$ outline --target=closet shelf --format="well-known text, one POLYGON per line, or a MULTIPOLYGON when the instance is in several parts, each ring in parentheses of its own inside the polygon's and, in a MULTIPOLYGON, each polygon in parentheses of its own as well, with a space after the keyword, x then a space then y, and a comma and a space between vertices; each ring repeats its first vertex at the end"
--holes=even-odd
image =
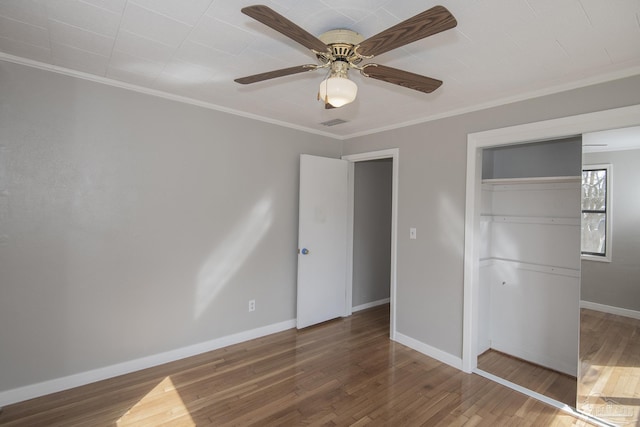
POLYGON ((576 278, 580 279, 580 268, 574 268, 562 267, 551 265, 546 265, 523 262, 524 261, 510 259, 493 257, 488 257, 479 260, 479 266, 482 268, 490 267, 496 265, 505 264, 521 270, 526 270, 540 273, 564 276, 576 278))
POLYGON ((513 184, 537 184, 568 183, 581 182, 581 176, 557 176, 555 177, 532 177, 510 178, 482 179, 482 184, 504 185, 513 184))
POLYGON ((481 214, 481 220, 484 221, 498 222, 511 223, 532 224, 557 225, 581 226, 581 217, 553 217, 531 216, 506 215, 492 214, 481 214))

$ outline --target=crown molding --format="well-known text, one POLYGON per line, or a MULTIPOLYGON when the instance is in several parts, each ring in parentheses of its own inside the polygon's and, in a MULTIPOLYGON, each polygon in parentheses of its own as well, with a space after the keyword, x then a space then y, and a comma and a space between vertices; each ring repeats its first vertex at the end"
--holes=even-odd
POLYGON ((637 60, 631 65, 623 69, 587 77, 567 83, 559 84, 545 88, 499 98, 486 102, 427 116, 421 118, 390 125, 344 135, 340 135, 258 115, 183 96, 173 94, 112 79, 20 57, 0 52, 0 60, 35 68, 132 91, 235 115, 333 139, 346 140, 411 126, 437 120, 518 102, 589 86, 619 79, 640 75, 640 64, 637 60))
POLYGON ((56 73, 89 81, 136 92, 169 100, 183 103, 260 121, 292 129, 322 136, 334 139, 342 140, 344 137, 310 128, 246 112, 195 99, 141 86, 83 72, 24 58, 0 52, 0 60, 56 73))

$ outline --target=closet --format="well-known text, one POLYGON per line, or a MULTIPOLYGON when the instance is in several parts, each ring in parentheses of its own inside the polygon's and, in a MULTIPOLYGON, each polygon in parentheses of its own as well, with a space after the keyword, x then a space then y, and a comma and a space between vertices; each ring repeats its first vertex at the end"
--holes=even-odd
POLYGON ((481 195, 481 238, 479 306, 478 354, 493 349, 573 376, 577 374, 579 327, 580 265, 581 139, 577 137, 559 141, 491 148, 483 151, 483 175, 481 195))

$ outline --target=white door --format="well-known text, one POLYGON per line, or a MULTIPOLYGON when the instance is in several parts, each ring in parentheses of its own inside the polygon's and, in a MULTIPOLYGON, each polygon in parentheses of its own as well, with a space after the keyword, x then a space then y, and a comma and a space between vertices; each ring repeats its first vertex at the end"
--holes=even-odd
POLYGON ((299 237, 297 296, 297 327, 302 328, 345 315, 347 258, 348 176, 348 162, 344 160, 305 155, 301 155, 300 162, 299 237))

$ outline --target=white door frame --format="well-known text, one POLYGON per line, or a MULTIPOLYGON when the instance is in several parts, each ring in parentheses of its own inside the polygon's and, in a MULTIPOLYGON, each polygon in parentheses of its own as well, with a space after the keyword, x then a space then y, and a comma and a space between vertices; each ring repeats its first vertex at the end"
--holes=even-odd
POLYGON ((395 340, 396 334, 396 313, 397 247, 398 191, 398 182, 399 148, 383 150, 342 156, 342 159, 349 161, 348 170, 348 216, 347 239, 347 284, 345 312, 345 317, 352 314, 353 269, 354 191, 355 163, 358 162, 389 158, 392 158, 392 204, 391 227, 390 294, 390 339, 395 340))
POLYGON ((464 372, 471 373, 477 369, 478 298, 480 239, 480 206, 482 159, 482 150, 491 147, 555 139, 578 135, 585 133, 640 125, 640 104, 632 106, 613 109, 498 129, 468 134, 465 228, 464 279, 463 355, 462 366, 464 372))

